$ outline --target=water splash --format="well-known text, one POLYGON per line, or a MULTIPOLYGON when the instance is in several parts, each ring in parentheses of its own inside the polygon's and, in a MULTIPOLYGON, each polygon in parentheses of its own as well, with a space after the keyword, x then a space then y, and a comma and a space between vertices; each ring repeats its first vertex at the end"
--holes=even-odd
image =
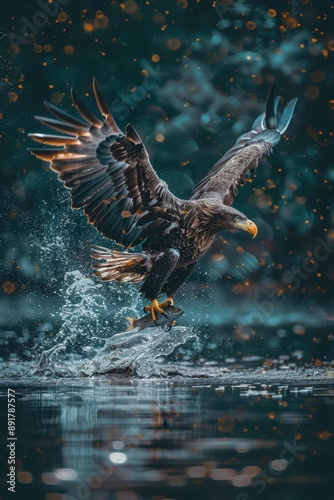
POLYGON ((119 286, 119 284, 103 285, 94 281, 77 270, 65 272, 63 287, 61 291, 64 302, 60 312, 62 325, 53 342, 53 346, 42 354, 39 364, 40 368, 50 366, 53 362, 60 361, 60 358, 72 360, 82 356, 90 355, 91 349, 98 347, 102 347, 106 339, 125 324, 125 315, 138 315, 138 308, 139 296, 134 286, 119 286))
POLYGON ((143 378, 167 375, 170 369, 175 373, 175 365, 166 363, 166 358, 174 352, 178 347, 183 346, 188 342, 196 340, 197 336, 192 328, 184 327, 174 327, 171 333, 166 334, 159 326, 155 328, 148 328, 139 332, 133 333, 124 332, 114 335, 106 341, 102 349, 92 350, 92 359, 67 360, 53 359, 52 365, 40 365, 40 371, 55 376, 75 377, 80 376, 89 376, 114 373, 126 373, 143 378))
POLYGON ((124 316, 131 311, 138 316, 138 294, 134 287, 127 289, 131 292, 127 295, 119 284, 111 285, 108 290, 114 297, 109 309, 113 309, 112 320, 113 326, 106 317, 108 310, 108 303, 107 296, 104 292, 104 285, 95 282, 91 279, 86 277, 78 270, 65 273, 63 291, 64 303, 60 315, 63 321, 62 326, 54 341, 55 345, 42 353, 38 366, 38 371, 48 375, 69 377, 78 376, 90 376, 115 372, 130 373, 145 378, 155 375, 159 375, 163 372, 160 363, 177 348, 196 338, 193 328, 179 327, 174 328, 170 334, 166 334, 160 327, 147 329, 134 333, 124 332, 115 334, 110 337, 112 328, 117 330, 124 320, 124 316), (122 306, 117 308, 117 302, 121 302, 122 306))

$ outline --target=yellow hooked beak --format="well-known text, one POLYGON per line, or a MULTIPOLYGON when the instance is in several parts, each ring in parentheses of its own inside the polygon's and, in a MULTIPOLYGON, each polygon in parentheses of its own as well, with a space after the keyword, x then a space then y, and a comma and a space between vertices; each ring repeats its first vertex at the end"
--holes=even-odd
POLYGON ((235 224, 237 227, 243 230, 252 234, 252 235, 254 239, 258 232, 258 229, 256 225, 256 224, 249 220, 245 220, 247 221, 242 221, 235 224))

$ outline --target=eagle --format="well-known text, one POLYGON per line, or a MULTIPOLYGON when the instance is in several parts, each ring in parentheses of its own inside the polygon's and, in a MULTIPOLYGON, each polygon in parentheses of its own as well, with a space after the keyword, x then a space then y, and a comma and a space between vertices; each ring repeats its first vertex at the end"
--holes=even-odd
POLYGON ((58 174, 58 178, 70 192, 72 209, 83 209, 89 222, 105 237, 123 247, 123 251, 97 246, 92 256, 97 262, 93 267, 97 278, 102 281, 142 283, 139 290, 150 303, 143 310, 151 313, 153 321, 167 307, 174 304, 175 293, 191 274, 200 258, 208 251, 219 231, 241 229, 255 237, 258 231, 256 225, 243 214, 232 206, 239 185, 243 185, 247 177, 256 170, 260 158, 271 153, 290 123, 298 98, 293 99, 287 104, 278 121, 276 112, 281 98, 275 96, 273 87, 269 93, 265 110, 254 122, 251 130, 238 138, 234 146, 225 153, 198 184, 193 189, 189 199, 180 199, 173 194, 159 177, 152 166, 146 148, 134 127, 129 123, 125 128, 125 134, 120 130, 95 78, 93 78, 93 92, 101 117, 97 117, 72 88, 71 93, 74 106, 80 118, 66 112, 53 104, 45 102, 45 107, 55 118, 35 116, 39 123, 61 133, 62 135, 34 133, 28 135, 36 142, 51 147, 30 149, 31 153, 41 160, 50 162, 50 169, 58 174), (166 294, 166 301, 158 302, 160 294, 166 294), (140 246, 140 250, 128 251, 140 246))

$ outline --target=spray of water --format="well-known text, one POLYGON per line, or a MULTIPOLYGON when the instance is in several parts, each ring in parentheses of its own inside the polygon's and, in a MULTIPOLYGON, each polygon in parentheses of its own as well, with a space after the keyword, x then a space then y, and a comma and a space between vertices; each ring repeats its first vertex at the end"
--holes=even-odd
POLYGON ((53 376, 69 376, 101 374, 117 371, 134 373, 142 377, 148 377, 161 372, 159 360, 163 359, 194 336, 191 328, 179 327, 168 334, 157 328, 152 328, 136 333, 125 332, 127 327, 126 316, 140 317, 143 313, 137 286, 126 283, 102 284, 95 280, 91 273, 90 262, 80 262, 80 255, 83 260, 89 251, 89 244, 79 243, 86 238, 78 238, 74 222, 56 212, 45 216, 46 226, 34 233, 32 240, 39 249, 40 261, 61 302, 59 314, 61 325, 57 334, 51 340, 50 344, 39 353, 38 371, 53 376))

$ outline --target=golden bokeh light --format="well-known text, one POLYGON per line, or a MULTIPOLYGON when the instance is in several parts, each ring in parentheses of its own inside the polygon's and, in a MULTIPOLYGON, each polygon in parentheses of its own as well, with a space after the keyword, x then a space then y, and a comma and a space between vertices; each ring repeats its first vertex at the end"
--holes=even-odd
POLYGON ((2 286, 3 291, 7 294, 10 295, 15 292, 15 284, 10 281, 5 281, 2 286))
POLYGON ((71 45, 66 45, 63 50, 66 55, 73 55, 73 54, 75 51, 74 47, 71 45))
POLYGON ((83 27, 84 31, 89 32, 95 31, 94 30, 94 22, 90 20, 85 20, 83 24, 83 27))
POLYGON ((175 51, 179 49, 180 49, 181 45, 181 41, 180 40, 176 38, 171 38, 173 39, 168 40, 167 45, 170 50, 174 50, 175 51))
POLYGON ((64 95, 59 92, 54 92, 51 96, 51 101, 52 103, 57 105, 61 103, 63 99, 64 95))
POLYGON ((160 143, 164 142, 165 138, 163 134, 159 133, 155 135, 155 140, 159 143, 160 143))
POLYGON ((17 93, 12 91, 8 93, 8 98, 10 102, 16 102, 19 98, 18 94, 17 93))
POLYGON ((102 11, 97 11, 96 14, 96 16, 94 20, 94 28, 100 29, 104 29, 108 27, 109 23, 109 20, 107 16, 106 17, 102 11))
POLYGON ((138 6, 136 2, 133 0, 128 0, 121 4, 120 5, 122 9, 122 10, 128 14, 132 14, 136 12, 138 10, 138 6))
POLYGON ((318 98, 320 94, 320 91, 318 87, 314 85, 310 85, 312 86, 308 86, 305 91, 305 97, 310 100, 314 100, 318 98))
POLYGON ((246 29, 251 30, 249 31, 254 31, 257 27, 255 22, 253 21, 247 21, 246 24, 246 29))
POLYGON ((68 19, 68 14, 67 16, 66 12, 62 11, 58 14, 57 18, 59 22, 66 22, 68 19))

